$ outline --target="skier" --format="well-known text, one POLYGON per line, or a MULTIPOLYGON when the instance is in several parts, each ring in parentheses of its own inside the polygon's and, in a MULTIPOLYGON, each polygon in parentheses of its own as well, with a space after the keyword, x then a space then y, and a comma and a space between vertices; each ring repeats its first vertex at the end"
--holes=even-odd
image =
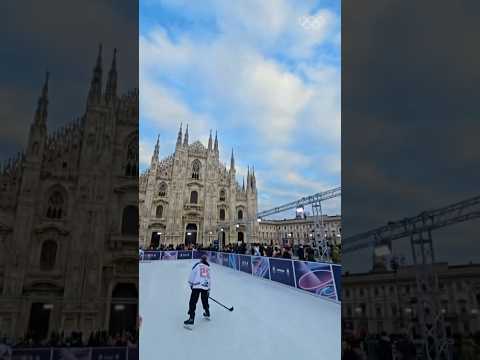
POLYGON ((188 313, 190 317, 183 323, 186 325, 193 325, 194 323, 196 304, 200 295, 204 311, 204 316, 206 319, 210 319, 209 305, 208 300, 211 287, 211 277, 209 265, 206 255, 202 255, 200 261, 193 266, 188 282, 192 291, 189 303, 189 309, 188 313))

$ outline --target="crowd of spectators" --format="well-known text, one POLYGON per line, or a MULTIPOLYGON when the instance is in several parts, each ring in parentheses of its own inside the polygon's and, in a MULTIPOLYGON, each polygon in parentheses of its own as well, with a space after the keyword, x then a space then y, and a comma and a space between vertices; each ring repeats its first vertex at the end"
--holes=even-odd
POLYGON ((319 261, 318 256, 316 256, 315 249, 309 245, 300 245, 293 248, 287 245, 283 246, 277 245, 255 243, 246 245, 243 241, 236 244, 227 244, 221 250, 217 245, 211 244, 204 246, 192 244, 187 245, 181 244, 175 246, 172 244, 161 244, 157 247, 152 246, 141 250, 160 251, 177 251, 182 250, 215 251, 221 251, 227 253, 231 253, 252 255, 290 259, 295 259, 309 261, 319 261))
POLYGON ((0 337, 0 344, 6 344, 14 348, 29 348, 52 347, 108 347, 113 346, 126 347, 137 347, 138 341, 138 332, 130 332, 126 331, 122 333, 110 334, 106 331, 95 331, 86 337, 80 332, 71 332, 68 336, 63 333, 52 332, 49 337, 45 339, 41 339, 33 334, 27 334, 23 337, 15 341, 10 339, 5 336, 0 337))
MULTIPOLYGON (((355 335, 348 333, 342 335, 342 360, 414 360, 420 358, 425 358, 425 344, 419 339, 413 339, 405 332, 402 334, 392 334, 388 335, 385 331, 380 334, 367 334, 355 335)), ((480 359, 480 332, 466 336, 455 335, 448 339, 449 343, 448 351, 450 360, 475 360, 480 359)), ((431 356, 435 356, 432 352, 431 356)))

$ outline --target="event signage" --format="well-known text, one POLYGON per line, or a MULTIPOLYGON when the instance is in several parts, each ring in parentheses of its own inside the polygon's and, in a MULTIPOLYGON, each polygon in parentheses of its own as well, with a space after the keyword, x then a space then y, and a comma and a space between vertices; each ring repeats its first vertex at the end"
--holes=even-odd
POLYGON ((239 266, 240 266, 239 270, 246 273, 251 274, 252 274, 252 269, 251 256, 245 255, 239 255, 239 266))
POLYGON ((270 276, 271 280, 290 286, 295 287, 295 281, 293 269, 292 260, 277 258, 269 258, 270 268, 270 276))
POLYGON ((207 255, 209 262, 220 265, 258 277, 270 280, 305 291, 320 297, 341 302, 341 266, 337 264, 318 262, 312 262, 278 258, 272 258, 231 253, 225 253, 213 251, 180 250, 178 251, 145 251, 143 260, 163 260, 200 259, 202 255, 207 255))

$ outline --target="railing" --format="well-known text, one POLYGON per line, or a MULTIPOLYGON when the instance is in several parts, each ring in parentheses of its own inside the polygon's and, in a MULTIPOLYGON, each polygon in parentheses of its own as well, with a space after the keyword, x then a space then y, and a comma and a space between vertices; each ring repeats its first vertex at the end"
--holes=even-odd
POLYGON ((138 360, 139 356, 138 347, 63 347, 40 347, 38 348, 12 348, 14 349, 5 348, 0 355, 0 359, 17 360, 52 360, 71 359, 94 360, 106 359, 125 360, 138 360))
POLYGON ((309 293, 319 297, 337 302, 341 302, 341 265, 323 262, 314 262, 277 258, 210 251, 179 250, 177 251, 144 251, 140 259, 143 262, 147 262, 159 260, 169 260, 200 259, 202 255, 207 255, 210 262, 252 275, 261 278, 277 282, 309 293))

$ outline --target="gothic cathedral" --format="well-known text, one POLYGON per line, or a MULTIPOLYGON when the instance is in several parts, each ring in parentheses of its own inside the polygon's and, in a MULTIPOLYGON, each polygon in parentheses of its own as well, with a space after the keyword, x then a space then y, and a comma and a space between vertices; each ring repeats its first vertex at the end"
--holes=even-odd
POLYGON ((229 170, 219 159, 219 147, 216 133, 213 141, 211 132, 207 147, 199 141, 189 143, 188 124, 184 136, 180 125, 174 153, 159 161, 160 144, 158 138, 151 161, 151 165, 140 177, 140 246, 157 248, 160 244, 169 245, 187 244, 207 245, 217 243, 221 247, 229 243, 246 242, 256 242, 258 228, 257 217, 257 190, 254 170, 248 172, 246 181, 241 186, 236 180, 236 175, 234 155, 232 150, 229 170))
POLYGON ((0 170, 0 292, 4 301, 0 302, 0 333, 17 339, 28 333, 39 339, 45 338, 54 329, 60 329, 68 334, 72 331, 80 331, 87 336, 93 331, 108 330, 113 333, 126 329, 134 331, 136 327, 138 292, 138 89, 121 96, 117 95, 116 52, 113 56, 105 87, 102 81, 102 56, 100 48, 87 96, 85 112, 77 119, 52 134, 47 133, 49 99, 48 94, 48 73, 42 90, 29 132, 28 141, 25 151, 7 162, 0 170), (124 310, 122 314, 115 310, 120 306, 124 310), (23 300, 9 302, 10 297, 23 300))

